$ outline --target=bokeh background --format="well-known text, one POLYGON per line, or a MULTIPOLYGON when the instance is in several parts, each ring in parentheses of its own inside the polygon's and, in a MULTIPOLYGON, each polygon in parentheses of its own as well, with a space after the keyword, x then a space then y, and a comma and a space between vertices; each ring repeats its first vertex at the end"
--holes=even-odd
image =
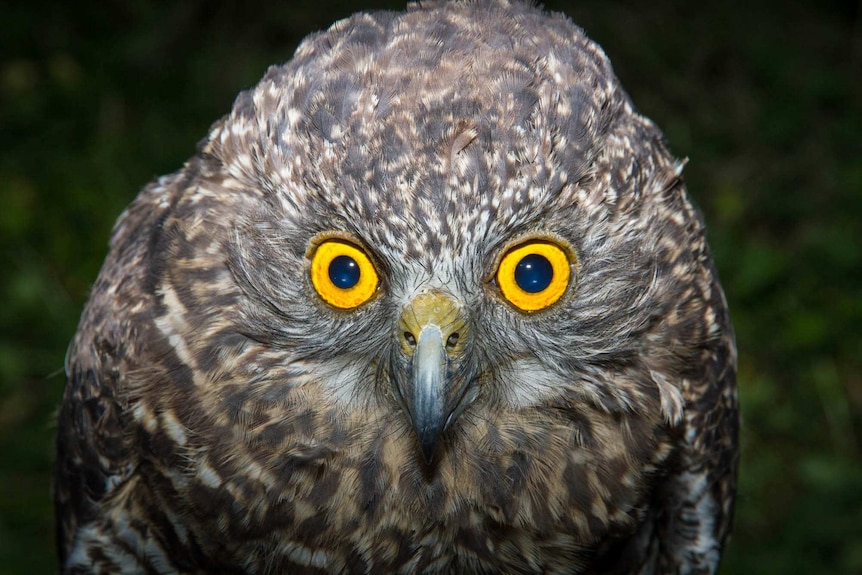
MULTIPOLYGON (((571 5, 548 1, 547 7, 566 12, 605 48, 639 109, 662 126, 675 155, 691 159, 685 173, 690 192, 702 210, 737 330, 743 447, 736 527, 721 570, 725 574, 862 574, 862 144, 862 25, 858 0, 704 0, 700 2, 657 0, 637 6, 611 1, 584 0, 571 5)), ((227 112, 237 92, 252 86, 270 64, 288 60, 299 38, 361 8, 400 8, 404 3, 376 1, 255 4, 243 1, 162 3, 141 0, 0 2, 0 573, 49 573, 55 570, 50 483, 53 446, 53 413, 62 393, 64 352, 104 255, 112 222, 150 178, 178 169, 212 122, 227 112)))

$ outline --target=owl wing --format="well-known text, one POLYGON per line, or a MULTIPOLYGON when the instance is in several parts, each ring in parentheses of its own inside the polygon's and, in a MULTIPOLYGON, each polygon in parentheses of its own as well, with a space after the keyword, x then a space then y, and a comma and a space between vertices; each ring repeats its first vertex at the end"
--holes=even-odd
POLYGON ((144 352, 139 346, 136 326, 151 307, 152 294, 147 285, 147 263, 153 237, 160 232, 161 222, 169 211, 171 200, 183 188, 179 174, 162 178, 147 187, 117 222, 112 235, 110 251, 91 293, 66 359, 67 382, 57 421, 56 459, 54 471, 54 492, 58 557, 62 572, 74 571, 74 566, 85 567, 86 572, 117 573, 120 555, 127 561, 132 556, 119 550, 123 545, 114 538, 119 531, 117 510, 124 510, 134 517, 130 501, 138 460, 135 435, 130 427, 125 377, 141 362, 144 352), (94 557, 101 557, 98 566, 94 557))
POLYGON ((57 456, 55 467, 55 505, 57 521, 57 540, 60 565, 66 565, 82 537, 81 530, 100 522, 100 503, 112 495, 118 486, 123 484, 133 472, 135 463, 125 432, 123 411, 117 396, 117 370, 113 358, 103 352, 93 356, 99 365, 83 367, 75 356, 70 358, 68 376, 64 400, 58 417, 57 456))
POLYGON ((706 309, 721 310, 714 321, 719 334, 712 347, 703 350, 702 377, 683 381, 682 390, 686 408, 680 439, 678 462, 657 494, 660 500, 656 506, 664 511, 657 520, 657 536, 660 548, 658 573, 713 573, 717 570, 721 552, 730 532, 732 522, 738 463, 738 439, 739 417, 736 382, 736 349, 724 295, 718 283, 714 281, 711 292, 715 298, 706 309))

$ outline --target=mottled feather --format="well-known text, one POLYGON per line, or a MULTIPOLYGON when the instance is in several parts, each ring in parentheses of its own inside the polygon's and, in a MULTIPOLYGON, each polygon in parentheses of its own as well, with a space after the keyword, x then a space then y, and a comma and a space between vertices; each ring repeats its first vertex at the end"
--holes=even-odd
POLYGON ((420 3, 404 12, 360 13, 304 40, 289 63, 271 68, 255 88, 241 94, 182 169, 147 186, 120 219, 69 353, 68 381, 59 416, 56 498, 59 554, 63 573, 643 573, 714 573, 730 529, 737 467, 737 408, 733 333, 700 218, 687 197, 679 163, 670 155, 655 124, 635 111, 602 50, 564 16, 506 0, 420 3), (424 459, 395 382, 400 367, 399 316, 419 294, 446 293, 470 333, 458 343, 459 372, 469 388, 429 463, 424 459), (575 278, 560 301, 544 311, 524 314, 505 302, 493 282, 500 255, 526 236, 570 245, 576 255, 575 278), (352 311, 335 310, 317 297, 308 276, 310 252, 323 233, 350 239, 370 254, 382 279, 373 299, 352 311))

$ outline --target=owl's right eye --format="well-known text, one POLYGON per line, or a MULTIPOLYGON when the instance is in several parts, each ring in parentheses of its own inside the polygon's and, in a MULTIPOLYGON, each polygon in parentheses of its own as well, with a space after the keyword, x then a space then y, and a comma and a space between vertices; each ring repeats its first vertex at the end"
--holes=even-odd
POLYGON ((348 310, 355 308, 371 299, 378 287, 379 279, 375 268, 369 257, 361 248, 347 241, 338 238, 334 238, 322 242, 315 248, 311 258, 310 276, 313 287, 322 300, 337 309, 348 310))

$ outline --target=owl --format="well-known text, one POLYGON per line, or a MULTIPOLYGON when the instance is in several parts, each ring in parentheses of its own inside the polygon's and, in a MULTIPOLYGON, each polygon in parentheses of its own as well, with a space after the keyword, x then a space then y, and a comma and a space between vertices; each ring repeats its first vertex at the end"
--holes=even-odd
POLYGON ((726 304, 705 239, 703 222, 687 197, 679 162, 671 156, 656 125, 635 111, 602 50, 566 17, 512 0, 413 3, 403 12, 360 13, 304 40, 288 63, 270 68, 258 86, 239 95, 230 113, 216 123, 182 169, 149 184, 117 221, 107 257, 82 316, 67 359, 67 384, 59 413, 54 487, 61 573, 399 574, 714 574, 731 524, 737 464, 736 350, 726 304))

